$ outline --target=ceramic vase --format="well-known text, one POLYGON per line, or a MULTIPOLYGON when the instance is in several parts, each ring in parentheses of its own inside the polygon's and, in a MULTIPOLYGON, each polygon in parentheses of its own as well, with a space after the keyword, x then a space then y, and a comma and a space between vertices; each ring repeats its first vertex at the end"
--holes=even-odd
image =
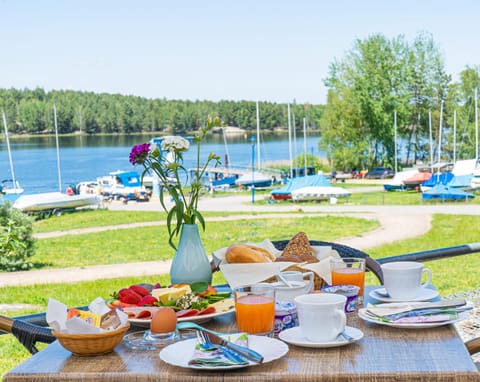
POLYGON ((204 281, 211 285, 212 279, 212 272, 209 260, 206 253, 201 240, 197 224, 182 224, 179 243, 171 265, 170 274, 171 284, 177 284, 186 283, 190 284, 199 281, 204 281))

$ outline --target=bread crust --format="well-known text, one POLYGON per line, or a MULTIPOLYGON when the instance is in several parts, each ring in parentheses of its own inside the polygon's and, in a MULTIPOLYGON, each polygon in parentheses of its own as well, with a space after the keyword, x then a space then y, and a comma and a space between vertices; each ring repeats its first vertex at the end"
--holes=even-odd
POLYGON ((228 263, 260 263, 271 262, 275 261, 275 256, 267 250, 263 248, 251 245, 243 244, 236 244, 229 247, 228 246, 225 257, 228 263))

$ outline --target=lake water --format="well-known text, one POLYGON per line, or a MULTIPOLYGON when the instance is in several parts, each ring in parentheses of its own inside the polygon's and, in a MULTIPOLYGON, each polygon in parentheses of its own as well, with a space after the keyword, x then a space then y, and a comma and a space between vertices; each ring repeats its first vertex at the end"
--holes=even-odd
MULTIPOLYGON (((75 184, 79 182, 92 180, 116 170, 135 170, 141 174, 142 166, 134 167, 128 161, 131 146, 149 141, 150 136, 138 136, 119 135, 115 136, 79 136, 59 137, 61 188, 64 192, 68 184, 75 184)), ((16 138, 10 137, 10 144, 15 176, 25 190, 25 194, 32 194, 42 192, 58 191, 59 187, 56 144, 55 137, 42 137, 16 138)), ((231 166, 246 167, 251 166, 252 150, 252 145, 249 140, 250 136, 238 135, 227 136, 227 146, 221 134, 214 134, 202 143, 201 153, 202 163, 211 151, 221 156, 223 162, 227 149, 231 166)), ((262 163, 283 160, 289 161, 289 146, 288 135, 269 135, 261 138, 260 153, 262 163)), ((6 143, 3 140, 0 144, 0 180, 11 178, 10 168, 6 143)), ((327 156, 318 149, 319 135, 310 135, 306 141, 307 152, 322 157, 327 156)), ((196 158, 196 146, 191 147, 184 157, 186 168, 194 167, 196 158)), ((300 155, 304 152, 303 133, 292 146, 293 157, 300 155)), ((254 147, 255 165, 258 165, 258 145, 254 147)))

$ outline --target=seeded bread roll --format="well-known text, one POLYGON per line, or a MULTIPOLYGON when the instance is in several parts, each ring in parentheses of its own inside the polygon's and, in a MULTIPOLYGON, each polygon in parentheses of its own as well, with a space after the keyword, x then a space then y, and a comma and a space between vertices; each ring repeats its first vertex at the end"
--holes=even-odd
POLYGON ((228 263, 262 263, 271 262, 275 261, 275 257, 267 250, 263 248, 251 245, 241 244, 237 244, 231 246, 227 249, 225 257, 228 263))
POLYGON ((298 256, 307 255, 313 256, 314 254, 313 250, 310 245, 309 240, 307 236, 304 232, 299 232, 290 240, 285 248, 282 253, 282 256, 294 255, 298 256))

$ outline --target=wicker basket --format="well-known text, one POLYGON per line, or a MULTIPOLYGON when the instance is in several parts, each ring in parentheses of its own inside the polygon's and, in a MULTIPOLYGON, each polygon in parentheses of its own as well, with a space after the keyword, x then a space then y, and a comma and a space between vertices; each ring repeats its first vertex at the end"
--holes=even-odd
MULTIPOLYGON (((314 290, 320 290, 323 286, 327 285, 325 281, 319 276, 314 272, 313 271, 314 277, 314 290)), ((301 267, 297 265, 292 265, 282 270, 283 271, 299 271, 303 273, 308 272, 312 272, 308 269, 306 269, 301 267)), ((277 281, 276 277, 274 276, 270 278, 269 277, 266 281, 265 279, 264 282, 269 282, 269 283, 277 281)))
POLYGON ((78 356, 92 356, 99 355, 111 352, 122 340, 126 332, 129 330, 130 325, 127 321, 127 324, 115 330, 97 334, 71 334, 59 333, 53 330, 52 333, 58 340, 63 347, 78 356))

